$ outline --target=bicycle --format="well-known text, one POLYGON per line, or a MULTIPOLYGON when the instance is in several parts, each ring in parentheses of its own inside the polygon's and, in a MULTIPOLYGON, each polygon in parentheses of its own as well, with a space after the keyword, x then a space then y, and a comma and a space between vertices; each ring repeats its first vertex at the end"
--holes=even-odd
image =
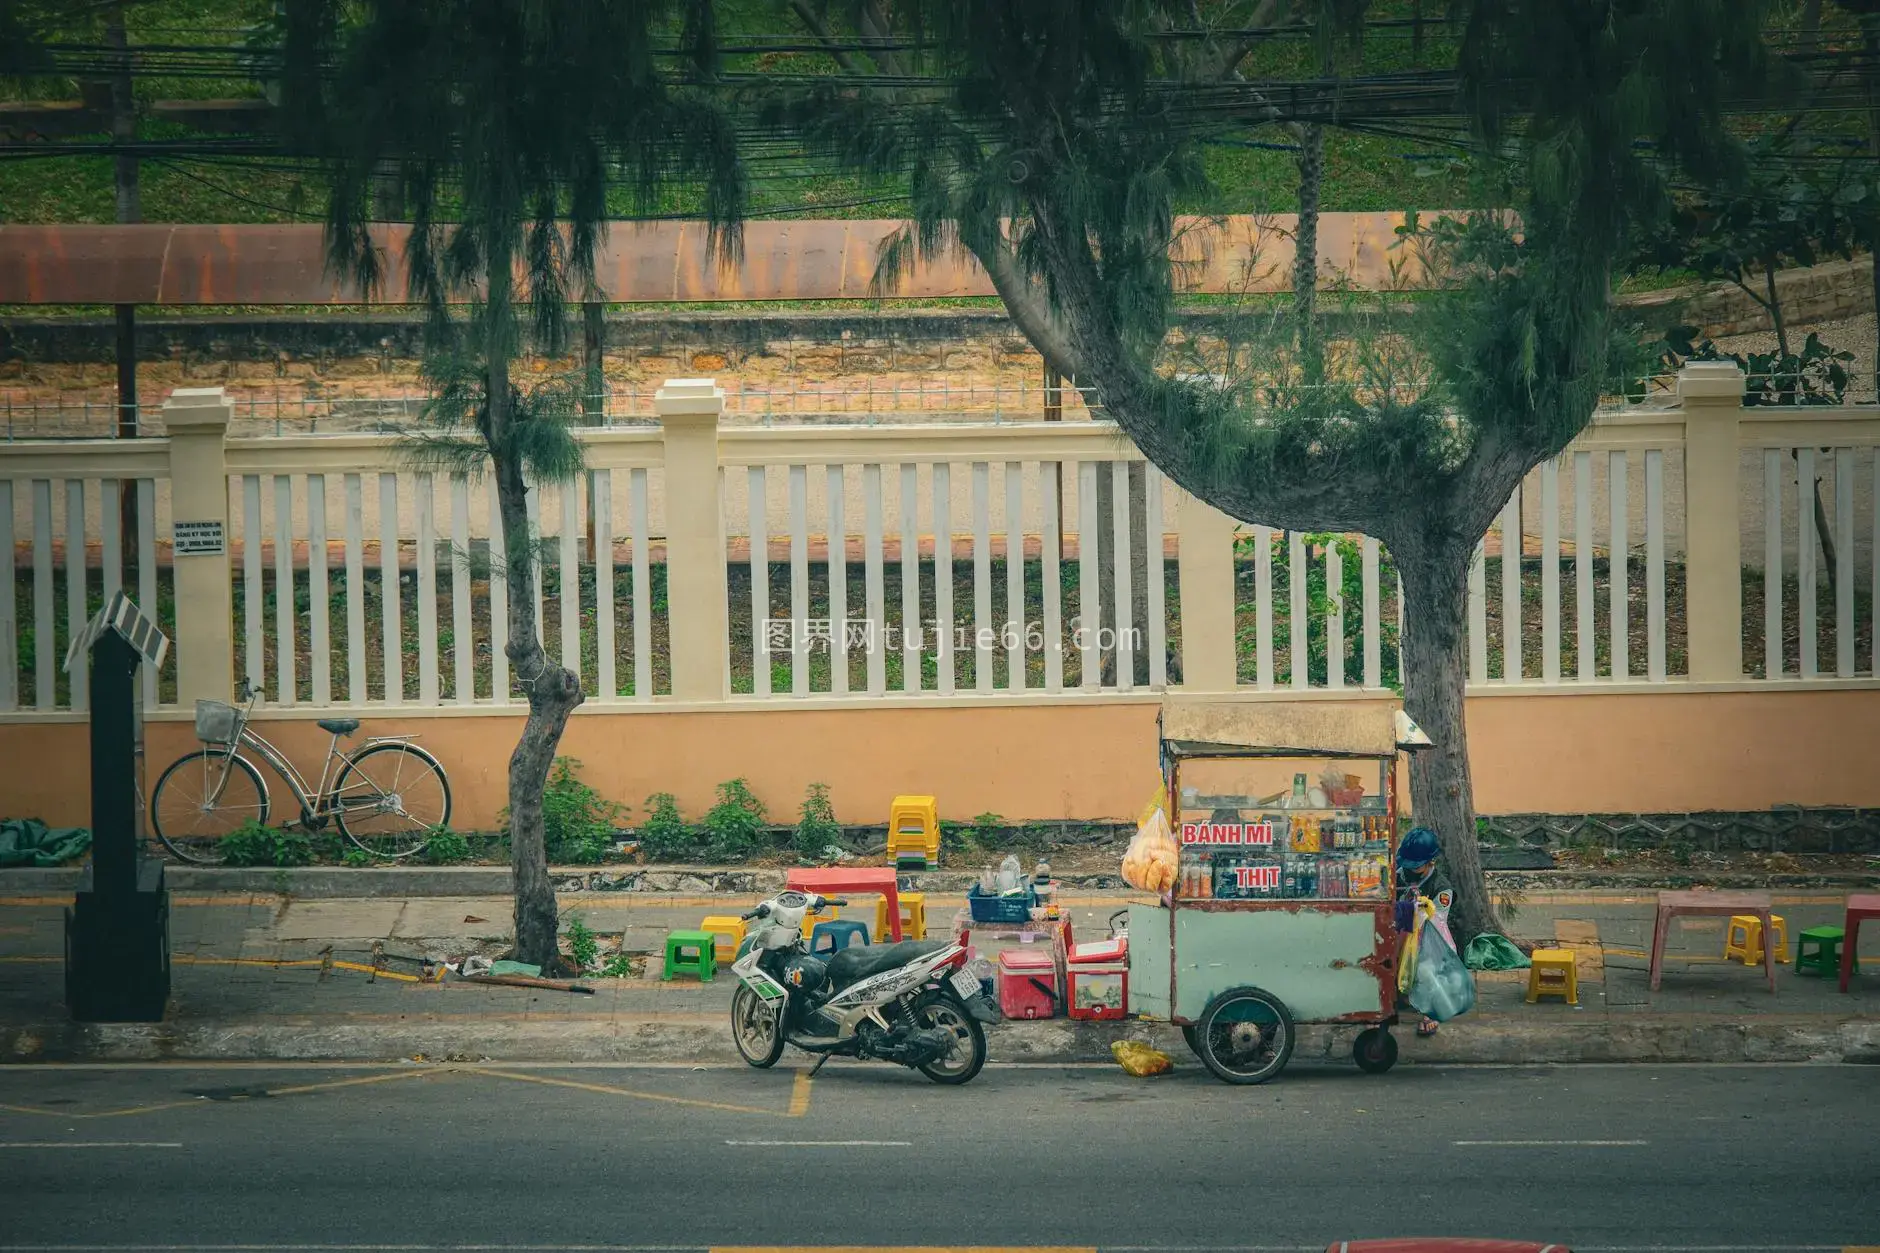
POLYGON ((356 752, 340 752, 340 741, 360 729, 356 718, 322 718, 315 725, 332 735, 316 788, 310 785, 284 753, 248 724, 260 693, 244 679, 237 694, 243 705, 203 700, 196 703, 196 733, 206 747, 179 758, 164 771, 152 792, 149 814, 153 831, 164 846, 181 861, 213 865, 225 860, 221 839, 249 822, 265 826, 273 803, 260 769, 237 750, 249 747, 289 786, 299 807, 298 825, 316 833, 332 819, 348 840, 374 858, 403 859, 422 851, 434 830, 449 822, 451 790, 442 764, 406 736, 369 737, 356 752))

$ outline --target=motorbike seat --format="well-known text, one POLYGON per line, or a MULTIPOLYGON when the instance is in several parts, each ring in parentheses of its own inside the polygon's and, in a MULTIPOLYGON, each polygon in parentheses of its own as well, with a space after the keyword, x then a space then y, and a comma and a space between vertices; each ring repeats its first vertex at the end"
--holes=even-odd
POLYGON ((869 977, 911 963, 920 958, 950 946, 950 941, 919 941, 910 940, 882 945, 855 945, 845 948, 828 961, 826 972, 827 986, 832 993, 869 977))

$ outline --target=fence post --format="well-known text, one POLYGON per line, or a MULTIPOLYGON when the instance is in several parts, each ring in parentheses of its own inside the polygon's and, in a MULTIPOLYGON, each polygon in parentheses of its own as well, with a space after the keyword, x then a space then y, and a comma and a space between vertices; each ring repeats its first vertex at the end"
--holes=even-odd
POLYGON ((726 552, 720 494, 718 423, 724 408, 724 392, 710 379, 672 379, 659 388, 655 397, 655 412, 663 428, 666 514, 666 560, 672 688, 676 700, 719 701, 728 697, 729 634, 726 573, 726 552))
POLYGON ((1233 691, 1237 683, 1235 620, 1234 520, 1184 490, 1178 504, 1179 557, 1179 593, 1181 616, 1181 686, 1203 692, 1233 691))
POLYGON ((233 613, 228 542, 228 480, 224 442, 233 409, 222 388, 178 388, 162 405, 169 441, 178 704, 186 708, 198 699, 231 700, 233 668, 233 613))
POLYGON ((1740 529, 1739 438, 1744 380, 1740 369, 1732 362, 1689 362, 1679 371, 1678 390, 1685 416, 1686 609, 1689 678, 1694 681, 1734 681, 1742 678, 1742 573, 1740 529))

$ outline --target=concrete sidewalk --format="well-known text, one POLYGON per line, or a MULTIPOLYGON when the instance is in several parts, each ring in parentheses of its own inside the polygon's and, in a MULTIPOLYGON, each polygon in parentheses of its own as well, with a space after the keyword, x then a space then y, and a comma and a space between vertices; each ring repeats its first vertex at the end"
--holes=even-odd
MULTIPOLYGON (((704 1062, 736 1059, 726 1023, 733 980, 663 982, 657 956, 665 933, 713 913, 737 912, 759 897, 579 892, 562 897, 564 922, 577 915, 602 938, 602 950, 652 953, 643 978, 587 980, 595 995, 412 980, 414 966, 394 960, 384 975, 340 966, 322 970, 322 954, 368 966, 375 941, 389 954, 413 957, 501 951, 508 941, 510 900, 499 896, 325 899, 178 892, 173 910, 174 1002, 168 1022, 144 1026, 81 1026, 68 1022, 62 1002, 62 894, 0 897, 0 1061, 475 1058, 514 1060, 704 1062)), ((1663 989, 1651 994, 1645 972, 1654 897, 1647 892, 1530 895, 1513 925, 1517 934, 1579 953, 1581 1005, 1524 1004, 1525 973, 1481 974, 1477 1010, 1426 1041, 1402 1032, 1404 1062, 1880 1060, 1880 979, 1870 972, 1842 996, 1831 981, 1780 972, 1777 995, 1767 993, 1759 970, 1722 962, 1722 919, 1691 919, 1674 929, 1663 989)), ((1001 1024, 991 1038, 997 1060, 1108 1061, 1110 1043, 1125 1034, 1182 1050, 1179 1034, 1148 1023, 1090 1024, 1061 1021, 1001 1024)), ((1841 920, 1840 893, 1776 893, 1790 932, 1841 920)), ((1079 938, 1097 938, 1134 893, 1082 893, 1067 898, 1079 938)), ((1301 1031, 1299 1056, 1347 1057, 1353 1029, 1308 1027, 1301 1031)), ((942 928, 964 899, 928 895, 929 927, 942 928)), ((1880 927, 1863 944, 1869 959, 1880 964, 1880 927)), ((873 906, 859 906, 847 914, 871 921, 873 906)))

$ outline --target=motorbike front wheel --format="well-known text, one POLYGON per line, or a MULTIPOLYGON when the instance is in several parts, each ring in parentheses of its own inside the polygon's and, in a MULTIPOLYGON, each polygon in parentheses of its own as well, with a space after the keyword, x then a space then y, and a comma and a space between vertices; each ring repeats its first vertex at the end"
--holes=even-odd
POLYGON ((919 1028, 945 1030, 955 1038, 947 1054, 918 1068, 933 1082, 949 1085, 961 1085, 973 1079, 983 1067, 987 1057, 987 1044, 982 1026, 958 1000, 943 994, 931 994, 916 1003, 912 1011, 919 1028))
POLYGON ((785 1043, 781 1020, 781 1006, 772 1006, 747 986, 741 985, 734 992, 731 1013, 734 1042, 744 1060, 753 1068, 768 1068, 774 1066, 781 1056, 785 1043))

